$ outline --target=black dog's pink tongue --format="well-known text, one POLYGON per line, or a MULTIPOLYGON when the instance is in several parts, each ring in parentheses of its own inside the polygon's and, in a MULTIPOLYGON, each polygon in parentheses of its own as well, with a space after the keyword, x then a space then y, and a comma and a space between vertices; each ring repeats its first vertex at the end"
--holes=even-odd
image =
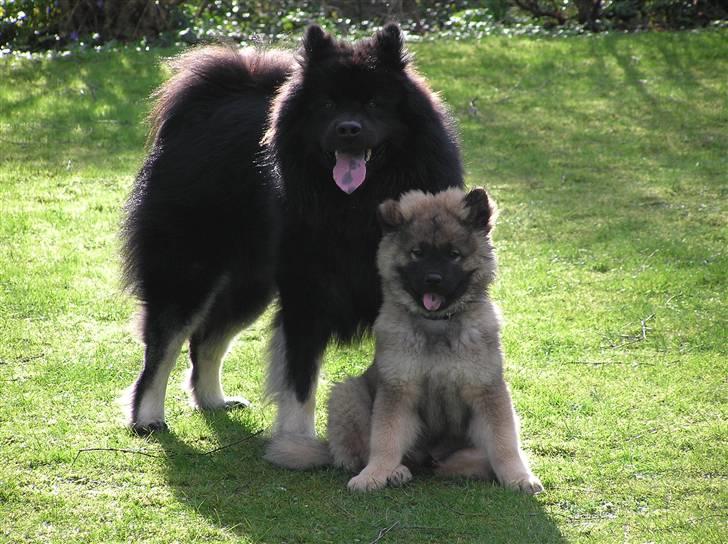
POLYGON ((336 152, 336 163, 333 172, 333 178, 339 188, 348 194, 350 194, 358 188, 364 181, 366 174, 366 166, 365 153, 363 152, 356 154, 341 152, 336 152))
POLYGON ((423 297, 423 304, 428 311, 434 311, 438 310, 441 306, 444 300, 440 295, 433 293, 425 293, 423 297))

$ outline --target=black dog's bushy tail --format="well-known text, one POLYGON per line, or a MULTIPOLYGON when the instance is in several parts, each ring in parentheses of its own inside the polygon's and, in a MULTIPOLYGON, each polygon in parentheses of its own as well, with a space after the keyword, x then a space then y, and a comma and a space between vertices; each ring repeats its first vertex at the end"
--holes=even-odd
POLYGON ((290 73, 294 63, 292 54, 279 50, 239 49, 233 46, 218 45, 197 48, 182 54, 167 62, 173 74, 171 78, 156 90, 153 96, 155 102, 149 116, 151 130, 149 136, 151 142, 155 141, 164 128, 165 124, 181 113, 188 114, 196 107, 203 112, 209 109, 211 104, 222 100, 226 100, 238 93, 256 89, 270 95, 284 82, 290 73))
MULTIPOLYGON (((200 202, 207 202, 216 191, 220 194, 240 194, 240 186, 258 184, 261 177, 253 173, 256 158, 260 151, 259 141, 266 123, 269 103, 278 88, 286 81, 295 65, 294 55, 284 51, 217 45, 200 47, 184 53, 168 61, 172 76, 152 94, 153 103, 148 118, 150 129, 148 139, 149 153, 137 177, 125 208, 125 216, 121 227, 123 270, 123 286, 143 301, 147 298, 147 276, 158 272, 157 268, 164 267, 174 271, 182 263, 188 265, 183 255, 193 251, 181 248, 182 231, 189 238, 194 230, 182 228, 186 220, 180 216, 185 207, 199 214, 200 202), (176 243, 174 256, 169 247, 176 243), (167 251, 163 259, 159 255, 160 251, 167 251), (245 184, 244 179, 254 180, 245 184)), ((263 188, 253 195, 246 193, 246 198, 253 199, 263 207, 271 190, 263 188)), ((210 228, 207 233, 219 234, 223 230, 221 226, 218 230, 210 228)), ((203 220, 198 218, 196 224, 203 226, 203 220)))
POLYGON ((314 437, 304 435, 284 434, 272 438, 266 450, 265 459, 273 464, 287 468, 299 470, 309 469, 331 465, 333 461, 327 442, 314 437))

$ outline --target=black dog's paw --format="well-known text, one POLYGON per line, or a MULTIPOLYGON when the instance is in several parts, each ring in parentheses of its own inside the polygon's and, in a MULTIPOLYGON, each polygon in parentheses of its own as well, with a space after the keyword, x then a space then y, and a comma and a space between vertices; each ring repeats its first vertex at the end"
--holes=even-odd
POLYGON ((136 435, 141 437, 145 437, 151 435, 155 433, 165 432, 169 432, 169 428, 167 424, 163 421, 156 421, 158 422, 140 423, 132 423, 129 428, 132 433, 136 435))
POLYGON ((233 410, 238 409, 249 408, 252 403, 244 397, 237 396, 237 397, 225 397, 224 408, 226 410, 233 410))

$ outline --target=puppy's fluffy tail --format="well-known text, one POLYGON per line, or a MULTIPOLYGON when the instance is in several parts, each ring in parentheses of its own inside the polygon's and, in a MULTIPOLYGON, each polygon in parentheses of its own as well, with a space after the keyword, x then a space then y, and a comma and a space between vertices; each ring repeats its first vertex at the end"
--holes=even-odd
POLYGON ((333 461, 327 442, 310 436, 288 433, 281 433, 273 436, 268 445, 264 458, 268 461, 276 465, 291 469, 302 470, 331 465, 333 461))

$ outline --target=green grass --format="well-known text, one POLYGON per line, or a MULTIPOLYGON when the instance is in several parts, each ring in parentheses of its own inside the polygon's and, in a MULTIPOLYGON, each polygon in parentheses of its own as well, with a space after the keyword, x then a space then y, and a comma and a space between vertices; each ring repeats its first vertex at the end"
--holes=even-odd
MULTIPOLYGON (((129 324, 134 304, 120 292, 117 230, 120 208, 144 153, 146 96, 165 77, 157 61, 169 51, 107 53, 51 60, 0 59, 0 542, 371 542, 388 527, 380 542, 725 542, 728 538, 727 320, 726 201, 728 190, 728 32, 584 36, 565 39, 491 38, 478 43, 445 42, 415 46, 419 67, 450 104, 459 119, 469 183, 486 185, 501 206, 495 237, 502 270, 493 294, 504 310, 508 378, 521 419, 524 445, 547 491, 534 500, 480 483, 419 478, 407 487, 364 496, 346 492, 347 474, 334 470, 299 473, 276 469, 262 461, 264 434, 237 442, 271 424, 273 410, 261 403, 267 331, 265 319, 241 335, 226 364, 226 391, 247 396, 256 403, 253 409, 209 416, 192 411, 178 386, 185 364, 180 360, 167 401, 172 433, 142 440, 125 432, 115 399, 137 374, 142 353, 129 324), (475 115, 467 106, 477 96, 475 115)), ((331 383, 368 365, 373 346, 329 349, 319 396, 322 402, 331 383)), ((318 421, 323 431, 324 412, 319 402, 318 421)))

